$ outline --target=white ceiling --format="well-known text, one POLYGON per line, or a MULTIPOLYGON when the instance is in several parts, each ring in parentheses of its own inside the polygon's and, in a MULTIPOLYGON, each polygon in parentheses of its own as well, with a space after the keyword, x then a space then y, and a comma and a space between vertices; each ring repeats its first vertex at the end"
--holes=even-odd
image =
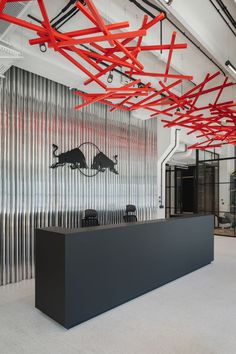
MULTIPOLYGON (((209 54, 212 59, 226 71, 225 61, 229 59, 236 67, 236 38, 208 0, 174 0, 172 4, 168 9, 170 18, 174 21, 196 42, 201 46, 202 50, 209 54)), ((28 40, 35 37, 34 33, 15 26, 10 26, 2 37, 24 54, 24 59, 18 61, 16 65, 22 68, 61 83, 68 86, 90 92, 101 90, 95 85, 84 86, 85 75, 59 55, 49 50, 45 53, 41 53, 38 46, 33 47, 28 44, 28 40)), ((188 43, 188 49, 178 51, 174 54, 172 64, 172 71, 194 76, 194 82, 197 83, 201 81, 209 71, 212 73, 218 70, 216 66, 209 60, 193 45, 180 33, 177 30, 177 42, 180 43, 184 42, 188 43)), ((96 6, 107 22, 118 22, 126 20, 130 21, 130 29, 139 29, 144 13, 133 4, 127 0, 103 0, 95 1, 96 6)), ((167 53, 154 52, 142 54, 142 60, 145 65, 145 71, 163 71, 165 66, 166 58, 167 53)), ((54 17, 68 1, 64 0, 45 0, 45 2, 50 18, 54 17)), ((91 26, 80 12, 71 22, 62 28, 63 31, 91 26)), ((143 42, 146 44, 159 44, 160 34, 160 27, 158 23, 150 32, 143 42)), ((163 43, 169 43, 172 31, 176 30, 166 19, 163 23, 163 43)), ((21 15, 24 19, 29 14, 39 17, 37 2, 29 3, 21 15)), ((223 0, 235 17, 236 19, 236 6, 233 0, 223 0)), ((227 98, 232 99, 236 99, 236 92, 235 87, 227 90, 227 98)), ((121 78, 118 74, 112 85, 117 85, 121 83, 121 78)), ((145 119, 149 117, 144 112, 139 113, 140 118, 145 119)), ((183 90, 191 87, 192 83, 186 82, 183 90)), ((145 6, 150 10, 150 7, 146 6, 142 0, 137 0, 145 6)), ((158 86, 158 81, 154 79, 153 84, 158 86)), ((151 0, 156 4, 160 2, 155 0, 151 0)), ((152 10, 153 14, 157 14, 156 10, 152 10)))

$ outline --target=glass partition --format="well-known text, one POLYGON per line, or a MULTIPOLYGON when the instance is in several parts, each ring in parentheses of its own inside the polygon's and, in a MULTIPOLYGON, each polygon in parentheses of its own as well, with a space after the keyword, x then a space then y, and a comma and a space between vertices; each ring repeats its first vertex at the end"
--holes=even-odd
POLYGON ((199 151, 197 154, 197 172, 198 176, 197 180, 198 210, 199 213, 210 213, 214 215, 215 225, 215 234, 217 235, 235 237, 236 235, 236 183, 235 160, 235 155, 227 158, 220 158, 218 154, 206 151, 199 151))

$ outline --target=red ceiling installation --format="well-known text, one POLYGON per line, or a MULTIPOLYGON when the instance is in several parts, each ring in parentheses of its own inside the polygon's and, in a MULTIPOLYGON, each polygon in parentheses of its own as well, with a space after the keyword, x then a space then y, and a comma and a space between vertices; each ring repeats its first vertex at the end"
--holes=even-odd
POLYGON ((219 100, 225 88, 232 86, 234 84, 228 82, 228 78, 226 77, 221 85, 205 88, 206 85, 220 75, 220 71, 212 75, 207 74, 204 81, 176 99, 180 102, 160 112, 163 115, 168 115, 174 108, 175 112, 171 117, 175 116, 175 118, 171 120, 161 120, 165 123, 165 127, 171 127, 175 126, 187 128, 189 130, 188 134, 197 133, 197 138, 200 138, 200 142, 198 142, 189 147, 193 149, 206 149, 219 147, 225 144, 232 144, 236 145, 236 102, 230 101, 219 103, 219 100), (217 94, 215 95, 214 102, 207 105, 196 105, 201 96, 211 93, 217 94), (182 103, 184 100, 185 102, 185 106, 181 108, 179 103, 182 103), (186 104, 186 100, 190 101, 186 104))
POLYGON ((185 80, 193 80, 192 75, 179 75, 170 73, 171 62, 173 55, 176 50, 188 48, 186 43, 176 43, 176 32, 173 32, 169 44, 151 45, 143 45, 143 39, 151 27, 165 19, 163 12, 153 19, 149 20, 146 14, 139 29, 128 31, 129 24, 127 21, 111 24, 106 24, 94 4, 92 0, 86 0, 86 7, 78 0, 76 6, 80 11, 91 23, 91 27, 62 33, 56 30, 51 24, 43 0, 37 0, 43 21, 39 25, 14 17, 4 13, 5 5, 10 2, 21 2, 17 0, 0 0, 0 19, 28 29, 35 32, 37 36, 29 41, 30 45, 39 45, 47 43, 48 47, 59 53, 89 77, 83 84, 88 85, 94 81, 104 92, 86 94, 82 92, 75 93, 82 97, 84 102, 75 108, 78 109, 97 102, 110 106, 112 111, 119 109, 129 111, 144 109, 150 113, 150 117, 155 117, 159 115, 170 117, 172 120, 163 120, 166 127, 178 126, 190 129, 189 134, 195 132, 199 133, 200 142, 190 147, 204 149, 219 146, 225 143, 236 144, 236 102, 218 102, 225 88, 232 85, 226 77, 222 85, 206 88, 206 85, 219 75, 219 71, 212 75, 208 74, 202 83, 180 96, 176 95, 173 90, 185 80), (141 52, 167 49, 168 53, 166 68, 164 73, 146 72, 139 58, 141 52), (121 87, 114 88, 108 87, 104 82, 103 77, 117 68, 122 68, 131 81, 121 87), (203 106, 199 105, 199 99, 203 96, 213 92, 217 95, 213 103, 203 106), (150 83, 145 84, 141 83, 140 77, 160 78, 158 89, 150 83), (93 73, 88 67, 86 63, 93 68, 93 73), (174 81, 167 84, 167 79, 174 81))

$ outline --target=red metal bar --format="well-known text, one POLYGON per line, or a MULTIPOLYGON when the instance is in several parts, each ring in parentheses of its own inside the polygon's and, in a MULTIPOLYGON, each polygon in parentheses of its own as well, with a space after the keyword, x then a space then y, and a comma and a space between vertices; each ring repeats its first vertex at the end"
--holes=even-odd
MULTIPOLYGON (((113 42, 113 38, 114 40, 116 39, 129 38, 128 32, 125 33, 128 35, 122 36, 120 37, 118 34, 114 35, 110 34, 106 29, 105 25, 95 6, 94 5, 91 0, 88 0, 87 5, 89 6, 91 13, 92 11, 92 16, 87 10, 86 11, 83 5, 78 2, 77 5, 84 14, 94 23, 99 26, 102 31, 103 31, 105 36, 112 46, 114 44, 113 43, 125 53, 140 69, 143 69, 143 65, 134 57, 130 53, 120 42, 116 41, 113 42)), ((143 34, 140 34, 142 33, 133 36, 139 36, 146 35, 146 31, 145 30, 143 34)), ((89 43, 96 42, 98 41, 90 41, 92 42, 87 42, 89 43)), ((75 43, 72 44, 76 45, 75 43)))
MULTIPOLYGON (((175 42, 177 33, 174 31, 172 34, 171 42, 168 57, 166 68, 165 75, 166 75, 168 75, 171 63, 171 61, 173 53, 173 49, 175 42)), ((167 77, 165 76, 164 81, 165 82, 167 81, 167 77)))
POLYGON ((0 5, 0 15, 4 9, 6 4, 8 1, 6 0, 1 0, 0 5))
POLYGON ((191 105, 190 106, 190 111, 196 109, 195 106, 195 105, 197 102, 203 90, 210 75, 209 72, 206 76, 204 81, 202 82, 200 88, 199 86, 199 90, 194 99, 191 105))
MULTIPOLYGON (((69 36, 71 38, 87 35, 94 34, 101 32, 99 31, 101 30, 97 27, 92 27, 94 28, 82 29, 84 30, 79 30, 68 32, 66 32, 63 34, 57 32, 55 33, 55 37, 58 39, 62 39, 67 40, 69 36)), ((129 23, 127 22, 120 22, 122 23, 111 24, 107 25, 107 29, 110 30, 120 29, 122 28, 129 27, 129 23)), ((45 37, 34 38, 36 39, 32 39, 28 42, 32 45, 35 45, 47 42, 49 41, 49 37, 47 36, 43 36, 45 37)))
MULTIPOLYGON (((210 103, 209 105, 197 108, 195 108, 195 111, 199 111, 209 109, 213 108, 212 107, 212 106, 210 103)), ((228 102, 232 103, 234 101, 229 101, 226 103, 230 103, 228 102)))
POLYGON ((73 45, 83 44, 87 43, 102 42, 107 41, 111 39, 133 38, 137 36, 142 36, 146 35, 146 30, 140 30, 136 31, 132 31, 123 33, 119 33, 111 34, 107 36, 93 36, 85 38, 75 39, 71 39, 67 41, 58 43, 58 46, 61 47, 65 47, 73 45))
MULTIPOLYGON (((139 36, 136 48, 140 50, 141 50, 140 47, 142 43, 143 37, 141 36, 139 36)), ((146 15, 144 15, 142 26, 142 28, 146 28, 145 27, 148 21, 148 16, 146 15)), ((129 74, 130 76, 131 78, 132 76, 132 74, 134 70, 131 69, 129 74)), ((136 59, 138 56, 139 51, 138 50, 134 56, 136 59)))
MULTIPOLYGON (((122 106, 128 101, 129 101, 129 98, 131 97, 126 97, 123 101, 118 104, 116 108, 115 107, 110 110, 111 112, 116 110, 118 109, 122 106)), ((144 89, 148 89, 150 85, 150 83, 146 84, 143 88, 144 89)), ((137 88, 137 91, 134 92, 134 95, 136 98, 137 94, 138 92, 138 96, 140 96, 140 94, 137 88)))
POLYGON ((83 59, 90 65, 94 67, 97 71, 101 71, 102 69, 96 62, 91 59, 86 55, 85 55, 81 49, 74 47, 71 47, 67 48, 64 49, 70 49, 75 53, 77 54, 83 59))
MULTIPOLYGON (((200 96, 205 95, 205 94, 217 91, 220 89, 221 89, 222 85, 220 85, 215 87, 202 91, 200 96)), ((183 95, 182 98, 184 97, 193 98, 196 96, 196 92, 195 94, 187 95, 183 95)), ((235 84, 231 83, 226 83, 224 86, 224 88, 229 87, 235 84)))
MULTIPOLYGON (((161 111, 161 114, 165 115, 169 112, 173 110, 175 110, 180 107, 178 105, 174 105, 166 109, 161 111)), ((156 115, 151 115, 151 118, 158 116, 155 114, 156 115)))
POLYGON ((98 83, 98 85, 105 89, 106 89, 106 85, 101 81, 94 76, 91 72, 84 67, 71 56, 65 51, 63 49, 59 48, 58 47, 58 52, 59 52, 73 64, 86 74, 87 76, 91 78, 98 83))
MULTIPOLYGON (((129 52, 119 41, 115 41, 115 44, 120 48, 124 50, 122 51, 126 54, 127 58, 131 59, 131 61, 135 64, 136 64, 137 67, 142 70, 144 69, 144 67, 136 58, 132 53, 133 52, 129 52)), ((140 50, 140 48, 137 48, 137 52, 141 51, 140 50)), ((141 36, 143 36, 142 31, 140 35, 141 36)), ((146 34, 146 31, 145 32, 146 34)), ((127 39, 127 36, 126 37, 127 39)), ((137 68, 136 69, 137 71, 137 68)))
POLYGON ((38 26, 24 20, 17 18, 14 17, 7 14, 0 14, 0 19, 13 24, 29 29, 43 34, 47 33, 46 29, 42 27, 38 26))
POLYGON ((169 95, 170 98, 179 105, 179 107, 183 108, 185 103, 185 101, 182 101, 181 98, 176 95, 169 90, 168 87, 166 87, 160 80, 159 83, 161 87, 162 87, 164 91, 166 91, 169 95))
POLYGON ((94 98, 91 100, 83 103, 79 105, 75 106, 75 109, 80 109, 93 103, 100 101, 101 99, 105 99, 111 96, 112 96, 113 93, 105 93, 107 94, 99 95, 95 98, 94 98))
MULTIPOLYGON (((187 97, 193 92, 197 90, 201 87, 202 83, 201 83, 197 85, 188 91, 183 95, 182 94, 182 98, 187 97)), ((212 80, 216 77, 220 75, 222 73, 219 71, 213 74, 214 75, 209 76, 208 81, 207 79, 206 83, 211 81, 212 80)))
MULTIPOLYGON (((111 65, 106 68, 101 72, 96 75, 96 78, 98 78, 113 70, 116 66, 117 65, 113 64, 111 65)), ((90 80, 86 80, 84 83, 85 86, 91 83, 94 80, 88 79, 90 80)), ((126 54, 124 57, 121 57, 122 60, 128 59, 127 58, 126 54)), ((134 55, 135 53, 136 48, 133 52, 134 55)))
POLYGON ((41 11, 44 22, 42 24, 43 26, 44 24, 46 28, 52 44, 55 51, 56 49, 57 51, 57 46, 55 38, 53 34, 51 24, 50 26, 50 21, 47 14, 46 8, 45 8, 43 0, 37 0, 39 7, 41 11))
MULTIPOLYGON (((155 97, 160 95, 165 91, 162 89, 151 95, 147 98, 140 101, 138 105, 136 104, 134 104, 131 108, 131 110, 136 110, 134 109, 138 108, 138 106, 142 107, 141 105, 144 103, 149 101, 155 97)), ((169 89, 174 87, 180 84, 181 82, 182 84, 182 80, 177 80, 177 81, 173 83, 168 86, 167 85, 168 89, 169 89)), ((155 105, 156 103, 156 101, 152 101, 151 103, 150 101, 150 105, 155 105)))
POLYGON ((81 12, 82 13, 96 26, 98 26, 96 19, 94 17, 87 8, 83 5, 82 4, 80 1, 77 1, 76 5, 79 9, 81 12))
MULTIPOLYGON (((75 109, 79 109, 86 106, 99 101, 101 100, 105 100, 107 98, 112 97, 113 99, 114 93, 112 92, 107 92, 109 93, 99 94, 91 94, 95 97, 89 101, 85 102, 84 103, 79 105, 75 107, 75 109)), ((128 88, 131 86, 132 86, 135 84, 132 82, 119 88, 117 88, 117 92, 119 92, 128 88)), ((131 94, 130 97, 135 96, 135 94, 131 94)), ((136 83, 139 83, 140 81, 141 80, 137 80, 136 83)), ((77 95, 81 94, 78 92, 76 92, 77 95)), ((82 96, 85 97, 85 95, 82 96)), ((120 98, 119 96, 118 98, 120 98)))
POLYGON ((215 101, 214 100, 214 104, 212 105, 216 105, 224 89, 224 85, 227 83, 228 79, 228 77, 226 77, 222 86, 221 89, 220 89, 215 101))
MULTIPOLYGON (((169 50, 171 46, 170 44, 163 44, 161 45, 141 45, 140 47, 141 51, 152 51, 159 50, 157 51, 164 50, 169 50)), ((173 49, 185 49, 187 48, 187 44, 174 44, 173 49)), ((138 46, 128 46, 130 47, 126 47, 128 51, 132 51, 138 46)), ((120 49, 116 49, 115 52, 121 52, 121 50, 120 49)), ((108 48, 104 48, 107 50, 108 50, 108 48)))
MULTIPOLYGON (((116 64, 116 66, 122 66, 127 67, 132 69, 135 68, 133 65, 127 62, 125 62, 121 60, 115 59, 111 57, 108 57, 102 60, 116 64)), ((80 49, 78 48, 79 51, 88 57, 92 57, 98 59, 102 58, 102 55, 89 51, 82 49, 80 49)), ((101 72, 103 69, 104 68, 101 68, 101 72)))
POLYGON ((158 77, 162 77, 173 78, 187 80, 192 80, 193 78, 194 77, 189 75, 173 74, 167 74, 157 73, 137 71, 133 73, 133 75, 138 76, 145 76, 158 77))
MULTIPOLYGON (((156 24, 157 23, 161 21, 165 18, 165 14, 164 13, 160 13, 159 15, 146 24, 145 28, 140 27, 140 30, 146 30, 146 31, 156 24)), ((115 48, 110 48, 106 53, 108 56, 112 54, 118 49, 120 49, 121 48, 113 47, 115 48)), ((120 43, 124 46, 131 42, 133 40, 129 38, 126 38, 125 40, 120 43)))
MULTIPOLYGON (((64 34, 70 37, 75 37, 100 32, 100 28, 98 27, 93 27, 91 28, 84 29, 82 30, 78 30, 67 32, 64 34)), ((124 22, 120 22, 112 24, 108 24, 107 23, 106 28, 108 31, 113 30, 121 29, 129 27, 129 22, 127 21, 122 21, 124 22)))
MULTIPOLYGON (((104 35, 109 36, 110 34, 106 27, 106 26, 102 18, 96 8, 91 0, 86 0, 86 3, 90 10, 90 11, 92 14, 97 23, 97 24, 100 29, 104 34, 104 35)), ((111 46, 113 46, 114 42, 113 41, 109 41, 111 46)))
MULTIPOLYGON (((147 23, 144 29, 147 30, 157 23, 161 21, 165 18, 165 14, 163 13, 162 13, 147 23)), ((113 48, 111 48, 104 52, 105 56, 109 56, 113 54, 117 49, 120 50, 122 49, 115 47, 113 48)), ((115 68, 111 66, 108 68, 102 73, 95 76, 98 78, 103 75, 105 75, 105 74, 115 68)), ((132 38, 126 38, 125 40, 121 42, 123 46, 131 42, 132 40, 132 38)), ((84 82, 84 85, 87 85, 91 83, 92 81, 93 80, 88 80, 84 82)), ((92 45, 99 50, 101 50, 101 48, 96 45, 98 44, 94 43, 92 45)), ((121 59, 123 59, 127 58, 125 55, 125 57, 121 59)), ((141 31, 142 27, 142 25, 140 28, 141 31)), ((136 48, 135 46, 134 51, 136 48)))
POLYGON ((34 1, 32 0, 8 0, 4 1, 6 0, 2 0, 0 1, 7 2, 11 2, 9 3, 16 2, 25 2, 34 1))

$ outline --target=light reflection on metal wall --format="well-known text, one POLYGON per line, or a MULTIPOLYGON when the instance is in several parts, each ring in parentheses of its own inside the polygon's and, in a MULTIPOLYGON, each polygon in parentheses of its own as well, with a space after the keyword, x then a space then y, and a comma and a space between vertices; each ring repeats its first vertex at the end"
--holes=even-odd
POLYGON ((0 190, 0 285, 34 277, 34 228, 55 225, 69 227, 78 227, 84 210, 88 208, 94 208, 98 210, 100 220, 102 224, 122 222, 125 205, 131 203, 137 205, 138 220, 153 219, 157 218, 157 146, 156 135, 157 129, 156 120, 143 121, 136 119, 121 111, 110 113, 106 107, 98 104, 76 112, 73 108, 80 100, 66 87, 17 68, 13 68, 6 74, 6 79, 0 81, 0 169, 1 173, 0 190), (107 171, 92 178, 86 178, 77 170, 72 170, 67 166, 53 170, 48 167, 55 161, 52 155, 52 143, 57 144, 61 153, 77 146, 86 141, 90 141, 94 143, 111 158, 117 153, 119 176, 107 171))

